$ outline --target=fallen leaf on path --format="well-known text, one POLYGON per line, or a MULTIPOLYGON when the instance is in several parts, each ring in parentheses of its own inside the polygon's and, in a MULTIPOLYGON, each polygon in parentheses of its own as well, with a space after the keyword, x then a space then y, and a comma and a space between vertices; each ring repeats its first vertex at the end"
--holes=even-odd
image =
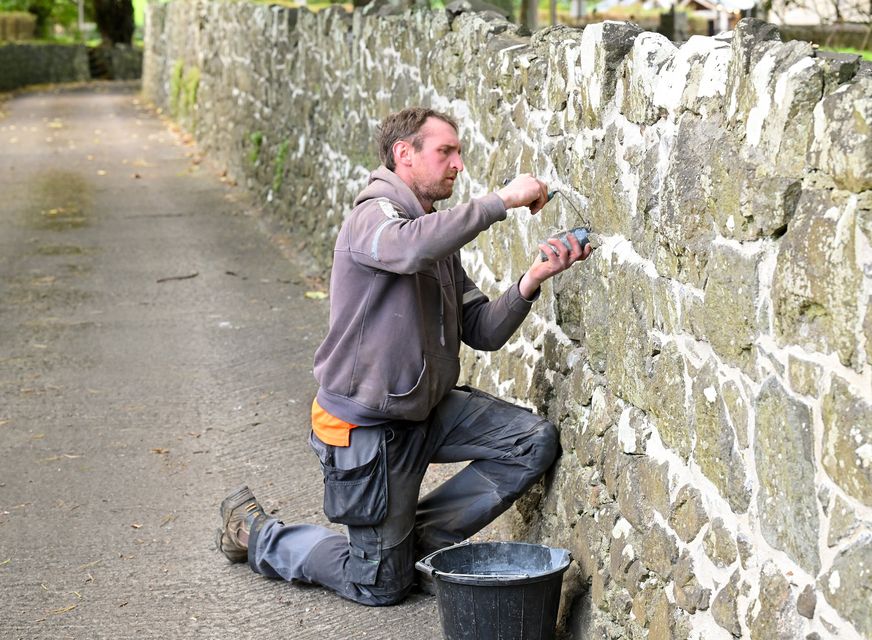
POLYGON ((58 609, 47 612, 50 615, 58 615, 74 610, 79 605, 75 604, 74 604, 58 609))
POLYGON ((82 599, 82 598, 81 594, 77 591, 70 592, 80 599, 82 599))
POLYGON ((107 172, 104 170, 98 170, 97 173, 98 176, 103 176, 107 175, 107 172))
POLYGON ((160 455, 167 454, 171 451, 170 450, 165 448, 156 447, 151 449, 151 452, 160 455))
POLYGON ((162 527, 174 521, 177 517, 175 514, 169 514, 164 518, 160 524, 161 528, 162 527))
POLYGON ((141 179, 142 176, 138 173, 133 173, 132 175, 131 173, 131 178, 136 179, 141 179))
POLYGON ((92 562, 81 565, 77 568, 81 569, 84 569, 93 567, 101 563, 103 559, 99 559, 92 562))
POLYGON ((130 526, 135 529, 139 529, 142 528, 143 525, 138 523, 132 523, 130 526))
POLYGON ((8 564, 11 562, 11 558, 9 558, 5 560, 1 562, 0 561, 0 566, 3 566, 8 564))
POLYGON ((304 295, 307 299, 322 300, 327 298, 327 293, 320 291, 307 291, 304 295))
POLYGON ((48 589, 46 585, 41 583, 40 587, 41 586, 45 591, 48 591, 48 589))
POLYGON ((0 420, 0 427, 1 427, 9 423, 9 420, 0 420))
POLYGON ((124 601, 117 606, 120 608, 126 606, 128 603, 128 601, 124 601))
POLYGON ((156 281, 157 283, 161 283, 170 281, 191 279, 196 277, 200 274, 198 272, 194 272, 194 273, 186 275, 177 276, 173 276, 161 278, 156 281))

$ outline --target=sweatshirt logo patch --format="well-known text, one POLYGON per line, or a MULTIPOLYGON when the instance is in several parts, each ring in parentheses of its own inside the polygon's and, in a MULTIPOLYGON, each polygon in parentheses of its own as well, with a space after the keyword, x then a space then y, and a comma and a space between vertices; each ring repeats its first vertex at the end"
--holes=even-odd
POLYGON ((398 218, 399 214, 388 199, 380 198, 376 201, 378 201, 380 207, 385 216, 389 218, 398 218))

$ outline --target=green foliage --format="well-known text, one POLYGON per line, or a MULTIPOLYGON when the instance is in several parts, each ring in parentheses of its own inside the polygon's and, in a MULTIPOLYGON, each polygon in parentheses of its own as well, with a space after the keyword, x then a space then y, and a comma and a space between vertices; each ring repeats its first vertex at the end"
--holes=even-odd
POLYGON ((258 161, 263 141, 263 134, 259 131, 254 131, 250 136, 251 149, 248 156, 249 163, 252 165, 256 165, 258 161))
POLYGON ((273 192, 279 191, 283 181, 286 161, 289 148, 289 141, 285 139, 279 146, 275 164, 275 169, 272 187, 273 192))
POLYGON ((176 60, 171 71, 170 77, 169 100, 169 107, 171 115, 177 116, 179 111, 180 99, 182 87, 184 64, 182 60, 176 60))
POLYGON ((200 70, 196 67, 189 67, 185 73, 181 81, 182 87, 181 94, 181 110, 183 115, 187 115, 192 112, 196 102, 199 84, 201 75, 200 70))
POLYGON ((173 65, 170 75, 170 85, 168 99, 170 112, 173 117, 186 116, 191 114, 196 104, 197 96, 201 74, 197 67, 189 67, 186 71, 183 60, 179 59, 173 65))

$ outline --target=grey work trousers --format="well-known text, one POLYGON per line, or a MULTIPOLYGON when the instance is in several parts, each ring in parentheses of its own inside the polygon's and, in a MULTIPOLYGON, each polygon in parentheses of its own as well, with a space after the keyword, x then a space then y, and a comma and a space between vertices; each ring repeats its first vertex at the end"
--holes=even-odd
POLYGON ((468 538, 501 514, 548 469, 558 455, 558 432, 552 423, 524 409, 473 389, 452 390, 423 422, 396 421, 352 430, 349 448, 326 445, 312 434, 309 441, 322 463, 340 469, 362 469, 380 450, 385 456, 387 480, 387 513, 378 524, 348 525, 346 536, 324 527, 310 524, 288 525, 272 518, 254 527, 249 543, 248 561, 253 570, 266 576, 321 585, 350 600, 373 606, 396 604, 407 596, 415 579, 414 562, 430 553, 468 538), (472 461, 457 474, 419 500, 420 485, 429 463, 472 461))

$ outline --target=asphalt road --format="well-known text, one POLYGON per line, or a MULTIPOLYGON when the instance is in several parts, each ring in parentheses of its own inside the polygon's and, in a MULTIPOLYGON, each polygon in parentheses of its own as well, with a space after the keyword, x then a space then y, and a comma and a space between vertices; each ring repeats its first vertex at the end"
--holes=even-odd
POLYGON ((0 105, 0 638, 135 638, 441 639, 435 599, 418 595, 397 607, 373 609, 346 602, 320 588, 265 579, 242 565, 231 565, 212 546, 219 502, 230 488, 247 481, 268 510, 287 521, 325 522, 320 509, 322 487, 317 461, 306 445, 309 406, 316 387, 311 373, 312 354, 326 328, 327 302, 305 297, 314 287, 293 255, 294 242, 254 213, 239 188, 227 184, 198 150, 141 103, 135 85, 95 85, 22 94, 0 105))

